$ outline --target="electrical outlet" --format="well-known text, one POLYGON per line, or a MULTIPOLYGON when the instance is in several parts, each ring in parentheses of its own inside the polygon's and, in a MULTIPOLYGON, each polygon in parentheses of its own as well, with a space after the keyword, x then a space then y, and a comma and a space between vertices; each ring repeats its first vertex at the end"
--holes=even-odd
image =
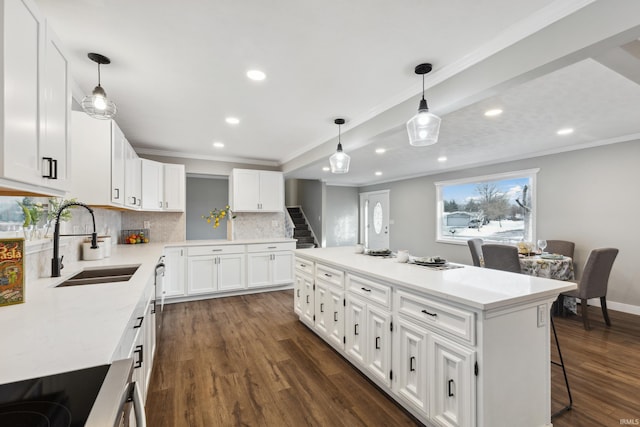
POLYGON ((272 227, 277 227, 278 225, 278 221, 276 220, 272 220, 272 227))
POLYGON ((542 304, 537 306, 537 326, 539 327, 543 327, 545 326, 547 321, 547 317, 550 315, 547 309, 546 304, 542 304))
POLYGON ((148 229, 152 228, 151 227, 151 225, 150 221, 143 221, 143 228, 148 229))

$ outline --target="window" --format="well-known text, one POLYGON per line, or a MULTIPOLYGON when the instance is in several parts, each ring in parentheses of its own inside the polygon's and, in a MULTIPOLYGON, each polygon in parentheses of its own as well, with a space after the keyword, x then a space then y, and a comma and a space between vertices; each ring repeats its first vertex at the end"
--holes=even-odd
POLYGON ((528 170, 456 180, 436 182, 437 210, 437 241, 461 244, 472 238, 481 238, 486 241, 501 243, 514 244, 520 241, 534 241, 535 231, 535 206, 536 175, 539 169, 528 170))

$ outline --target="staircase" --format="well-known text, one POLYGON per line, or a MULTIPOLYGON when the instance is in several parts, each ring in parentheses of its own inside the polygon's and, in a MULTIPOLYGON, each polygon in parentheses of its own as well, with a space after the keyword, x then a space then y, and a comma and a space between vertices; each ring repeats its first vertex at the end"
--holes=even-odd
POLYGON ((297 239, 296 248, 298 249, 318 247, 313 234, 300 207, 287 207, 289 214, 295 225, 293 238, 297 239))

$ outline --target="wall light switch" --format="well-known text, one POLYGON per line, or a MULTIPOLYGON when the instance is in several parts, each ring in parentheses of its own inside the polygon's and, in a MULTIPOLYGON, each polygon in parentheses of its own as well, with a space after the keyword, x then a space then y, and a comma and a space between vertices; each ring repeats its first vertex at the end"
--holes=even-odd
POLYGON ((143 221, 143 228, 148 229, 152 228, 151 227, 151 225, 150 221, 143 221))
POLYGON ((547 319, 550 314, 545 303, 537 306, 537 326, 539 327, 543 327, 547 324, 547 319))

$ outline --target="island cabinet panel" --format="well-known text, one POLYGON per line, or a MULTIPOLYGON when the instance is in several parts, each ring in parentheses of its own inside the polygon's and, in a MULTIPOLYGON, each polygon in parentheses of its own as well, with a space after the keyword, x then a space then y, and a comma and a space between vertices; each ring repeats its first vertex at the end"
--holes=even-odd
POLYGON ((353 247, 296 250, 296 293, 294 297, 294 309, 309 328, 333 347, 372 381, 427 426, 486 427, 511 427, 515 425, 539 427, 551 425, 550 384, 550 323, 538 314, 547 312, 559 293, 576 288, 574 284, 469 266, 447 270, 433 270, 353 253, 353 247), (332 316, 338 319, 344 315, 344 325, 332 330, 332 316), (344 347, 335 345, 340 332, 344 331, 344 347), (341 295, 344 306, 339 305, 341 295))

